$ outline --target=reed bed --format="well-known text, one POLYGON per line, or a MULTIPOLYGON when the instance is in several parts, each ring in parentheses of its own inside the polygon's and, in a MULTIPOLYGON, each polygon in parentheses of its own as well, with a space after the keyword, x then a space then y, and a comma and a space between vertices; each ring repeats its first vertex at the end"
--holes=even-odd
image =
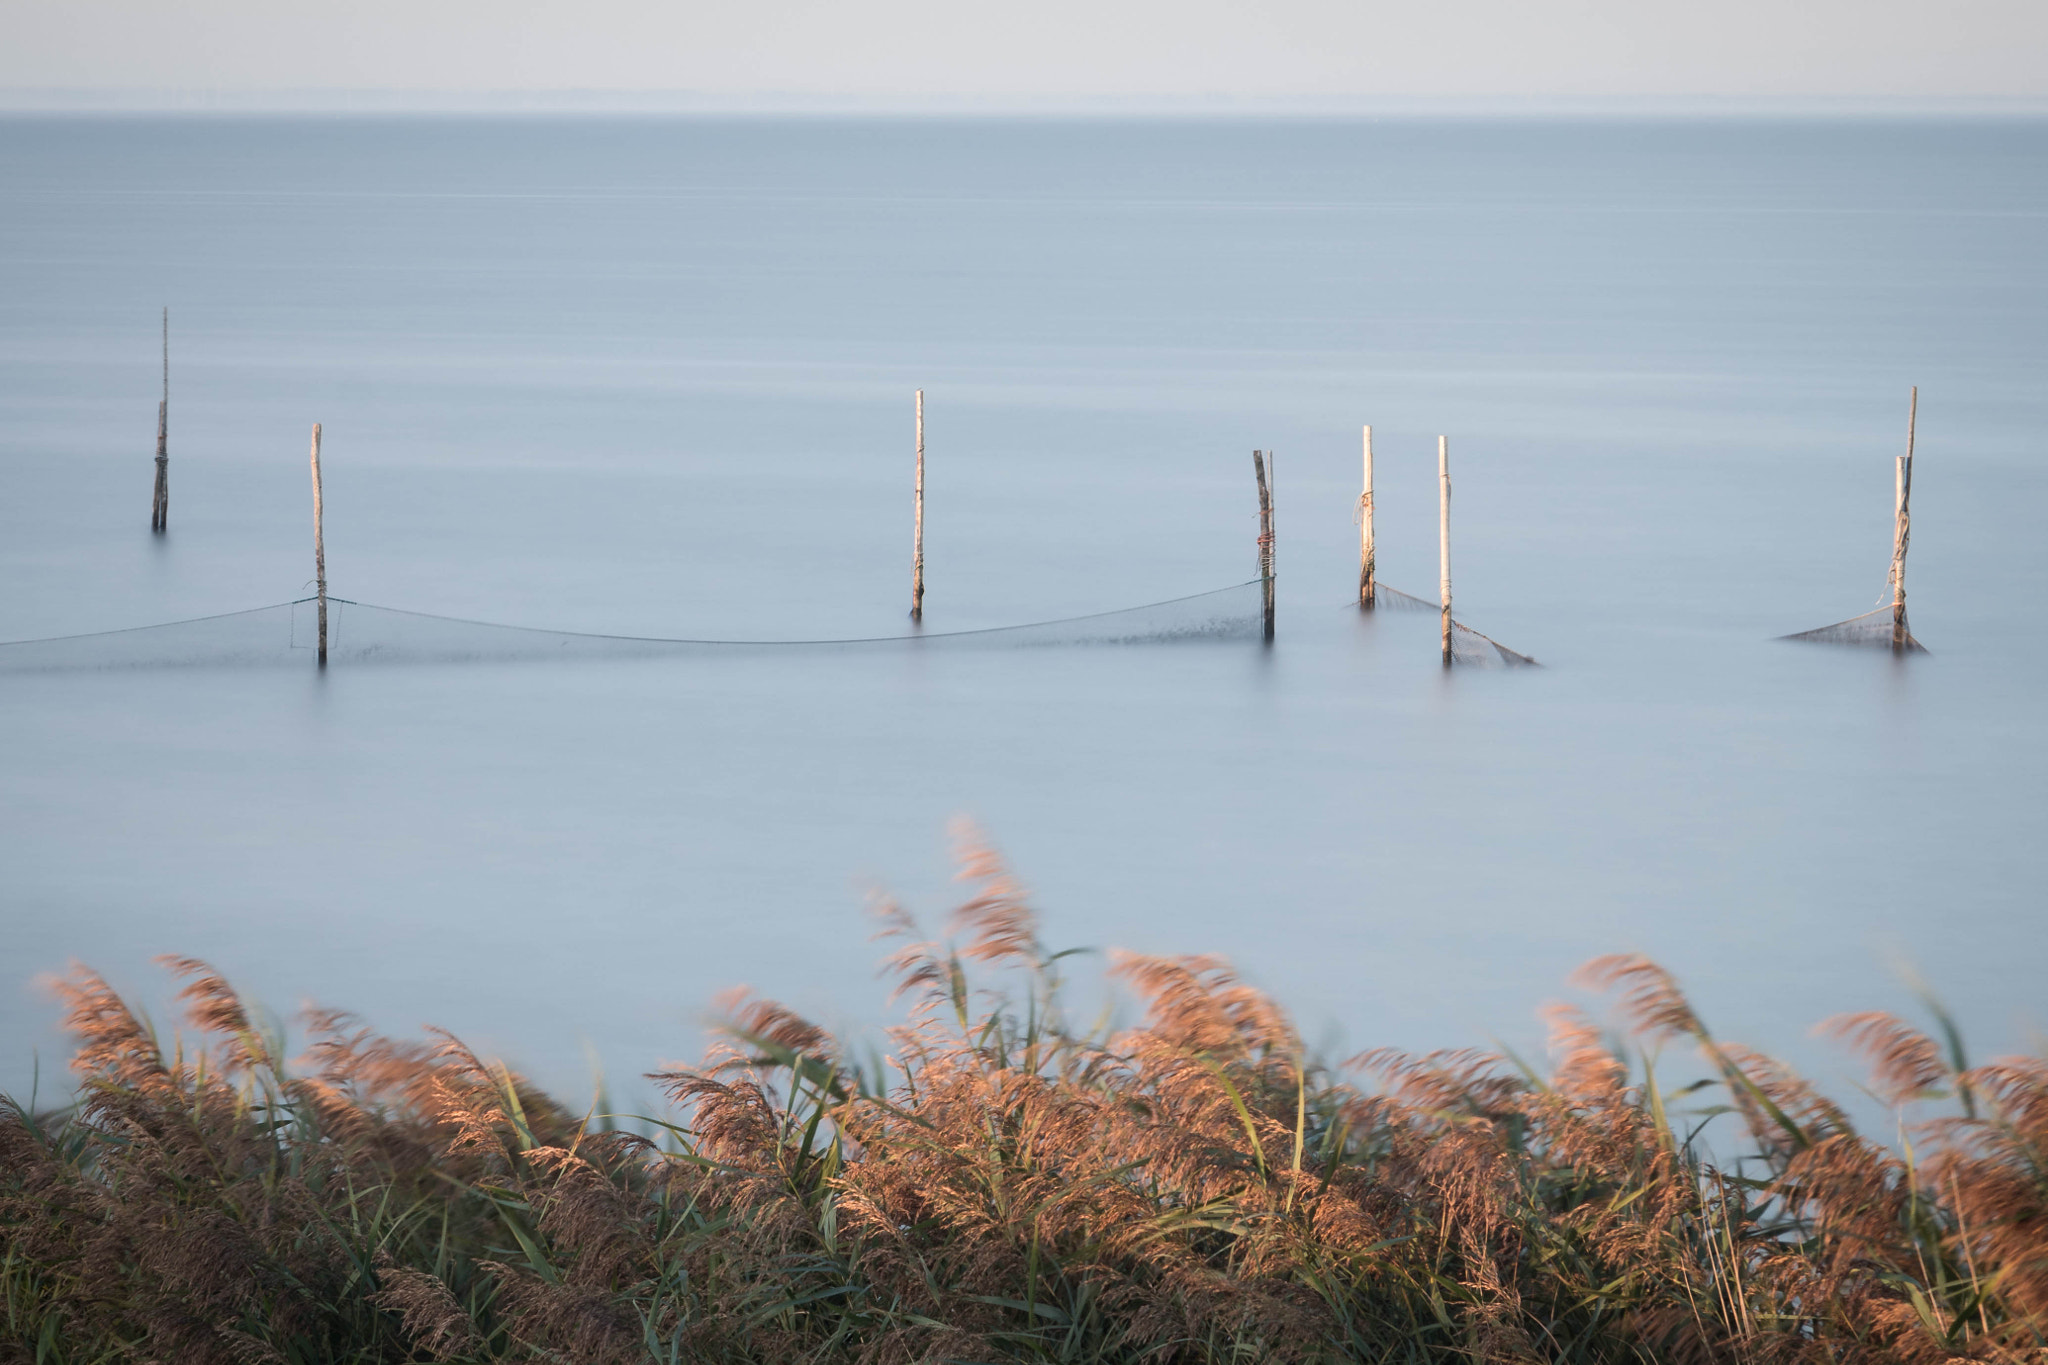
POLYGON ((0 1359, 24 1362, 798 1362, 1703 1361, 2034 1361, 2048 1356, 2048 1064, 2026 1057, 1970 1067, 1945 1020, 1929 1035, 1888 1014, 1853 1014, 1824 1026, 1870 1061, 1873 1091, 1909 1117, 1898 1145, 1859 1135, 1839 1107, 1773 1060, 1711 1035, 1664 969, 1635 956, 1598 959, 1583 978, 1615 993, 1620 1034, 1557 1008, 1547 1073, 1480 1052, 1369 1052, 1335 1068, 1312 1059, 1284 1011, 1215 958, 1115 956, 1111 969, 1145 1010, 1136 1028, 1078 1029, 1063 1014, 1059 967, 1010 872, 970 833, 961 854, 970 893, 936 941, 884 905, 890 976, 910 1007, 884 1058, 865 1059, 779 1004, 731 999, 724 1039, 700 1065, 655 1074, 675 1111, 635 1133, 564 1106, 446 1034, 411 1042, 379 1037, 340 1013, 310 1016, 308 1054, 292 1066, 227 982, 202 962, 175 959, 190 1042, 163 1046, 103 980, 81 968, 64 982, 79 1098, 63 1111, 0 1113, 0 1359), (1667 1094, 1643 1059, 1680 1045, 1698 1050, 1706 1080, 1667 1094), (1701 1126, 1734 1143, 1735 1155, 1715 1160, 1701 1126))

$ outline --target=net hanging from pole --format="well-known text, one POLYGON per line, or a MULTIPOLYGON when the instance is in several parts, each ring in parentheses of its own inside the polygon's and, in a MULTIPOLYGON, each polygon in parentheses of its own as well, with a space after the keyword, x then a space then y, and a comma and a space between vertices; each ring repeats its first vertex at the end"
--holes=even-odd
POLYGON ((1900 654, 1929 652, 1911 634, 1906 607, 1905 572, 1911 537, 1910 501, 1917 422, 1917 385, 1910 390, 1906 451, 1895 460, 1895 514, 1893 548, 1887 588, 1888 602, 1869 612, 1823 627, 1779 637, 1786 640, 1865 647, 1881 647, 1900 654))
MULTIPOLYGON (((1189 641, 1259 639, 1262 631, 1262 585, 1256 581, 1203 594, 1085 616, 997 628, 856 639, 772 640, 719 640, 631 636, 548 630, 430 615, 329 596, 329 660, 336 665, 448 663, 731 656, 752 653, 1148 645, 1189 641)), ((314 598, 152 626, 0 644, 0 674, 157 668, 310 666, 318 643, 314 598)))
MULTIPOLYGON (((1541 667, 1535 659, 1505 646, 1452 618, 1452 652, 1454 665, 1504 668, 1541 667)), ((1376 580, 1373 586, 1373 599, 1376 609, 1385 611, 1439 614, 1442 605, 1395 589, 1376 580)))
POLYGON ((1904 613, 1900 611, 1895 619, 1894 607, 1887 605, 1858 616, 1823 627, 1778 637, 1783 640, 1892 649, 1904 653, 1929 653, 1912 635, 1904 613))

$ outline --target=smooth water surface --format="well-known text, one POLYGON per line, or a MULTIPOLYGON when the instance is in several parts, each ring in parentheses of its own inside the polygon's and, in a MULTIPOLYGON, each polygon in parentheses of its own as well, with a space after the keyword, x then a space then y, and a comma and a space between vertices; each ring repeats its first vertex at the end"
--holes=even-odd
POLYGON ((324 423, 329 580, 360 601, 524 626, 699 638, 874 636, 906 628, 912 390, 928 395, 930 629, 1051 619, 1238 584, 1254 571, 1253 447, 1277 450, 1280 639, 1128 647, 272 670, 174 668, 0 677, 0 1085, 62 1055, 38 976, 79 958, 152 993, 151 953, 196 953, 284 1012, 311 998, 401 1031, 434 1021, 574 1092, 598 1056, 615 1081, 696 1049, 714 992, 745 981, 839 1026, 880 1017, 860 896, 881 882, 935 918, 947 903, 946 819, 982 820, 1037 893, 1052 943, 1227 954, 1332 1047, 1540 1044, 1532 1011, 1592 954, 1640 948, 1678 970, 1719 1030, 1839 1076, 1851 1068, 1804 1030, 1834 1010, 1911 1005, 1892 964, 1908 958, 1957 1009, 1981 1052, 2025 1045, 2040 1024, 2048 764, 2039 604, 2048 598, 2048 126, 2039 123, 927 122, 93 118, 0 121, 0 640, 140 625, 302 597, 312 576, 307 433, 324 423), (1435 436, 1451 436, 1458 614, 1545 668, 1445 676, 1431 619, 1355 611, 1360 424, 1375 427, 1382 575, 1413 594, 1436 591, 1435 436), (1912 383, 1921 388, 1910 603, 1924 659, 1773 642, 1877 605, 1890 551, 1892 479, 1912 383), (171 531, 147 532, 161 304, 171 306, 171 531))

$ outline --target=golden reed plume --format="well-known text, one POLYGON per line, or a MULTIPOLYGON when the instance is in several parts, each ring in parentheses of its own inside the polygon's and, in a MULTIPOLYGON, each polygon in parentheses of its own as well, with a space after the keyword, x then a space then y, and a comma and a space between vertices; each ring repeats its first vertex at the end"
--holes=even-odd
POLYGON ((0 1360, 307 1361, 1200 1362, 1393 1360, 1423 1362, 2031 1362, 2048 1355, 2048 1062, 2018 1056, 1971 1068, 1947 1019, 1937 1039, 1887 1014, 1847 1014, 1822 1026, 1869 1061, 1874 1094, 1898 1110, 1896 1134, 1858 1135, 1844 1110, 1769 1056, 1710 1035, 1670 972, 1636 955, 1596 959, 1580 978, 1616 996, 1613 1030, 1580 1008, 1552 1006, 1547 1072, 1480 1051, 1369 1051, 1334 1069, 1313 1059, 1284 1009, 1218 958, 1111 955, 1110 978, 1137 997, 1139 1022, 1118 1031, 1067 1026, 1058 969, 1023 887, 978 829, 954 831, 965 898, 934 937, 893 901, 878 904, 888 975, 911 1008, 873 1061, 787 1007, 738 992, 722 1001, 723 1035, 701 1063, 652 1073, 674 1111, 638 1121, 570 1110, 447 1034, 396 1042, 335 1011, 306 1015, 307 1054, 293 1065, 219 972, 177 957, 187 1031, 168 1052, 104 980, 81 968, 57 986, 75 1042, 78 1102, 57 1112, 0 1111, 0 1360), (1698 1049, 1685 1085, 1660 1081, 1689 1063, 1657 1055, 1675 1042, 1698 1049))

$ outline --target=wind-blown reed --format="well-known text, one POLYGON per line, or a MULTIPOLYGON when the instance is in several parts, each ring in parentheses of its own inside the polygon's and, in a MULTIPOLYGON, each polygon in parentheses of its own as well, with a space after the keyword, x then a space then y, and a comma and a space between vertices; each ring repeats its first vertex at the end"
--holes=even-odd
POLYGON ((1884 1013, 1847 1016, 1826 1027, 1872 1062, 1875 1093, 1915 1115, 1901 1151, 1859 1135, 1836 1105, 1767 1057, 1715 1038, 1662 969, 1636 956, 1598 959, 1584 979, 1618 993, 1621 1042, 1572 1009, 1555 1009, 1547 1075, 1478 1052, 1368 1053, 1335 1070, 1313 1061, 1284 1011, 1215 958, 1116 956, 1112 971, 1145 1004, 1143 1023, 1115 1034, 1075 1029, 1062 1013, 1059 969, 1016 882, 971 831, 961 851, 970 894, 939 941, 884 905, 890 976, 912 1005, 886 1060, 868 1060, 772 1001, 731 999, 725 1037, 700 1066, 655 1074, 678 1111, 646 1136, 564 1107, 450 1037, 394 1042, 332 1012, 310 1016, 310 1051, 294 1069, 225 981, 200 961, 173 959, 194 1044, 165 1050, 102 979, 81 968, 61 985, 77 1046, 75 1107, 0 1115, 0 1359, 25 1362, 806 1361, 2039 1361, 2048 1342, 2048 1064, 2022 1057, 1969 1068, 1945 1019, 1934 1038, 1884 1013), (1677 1041, 1698 1048, 1712 1080, 1666 1094, 1642 1059, 1677 1041), (1716 1163, 1699 1130, 1715 1114, 1742 1133, 1740 1154, 1716 1163))

